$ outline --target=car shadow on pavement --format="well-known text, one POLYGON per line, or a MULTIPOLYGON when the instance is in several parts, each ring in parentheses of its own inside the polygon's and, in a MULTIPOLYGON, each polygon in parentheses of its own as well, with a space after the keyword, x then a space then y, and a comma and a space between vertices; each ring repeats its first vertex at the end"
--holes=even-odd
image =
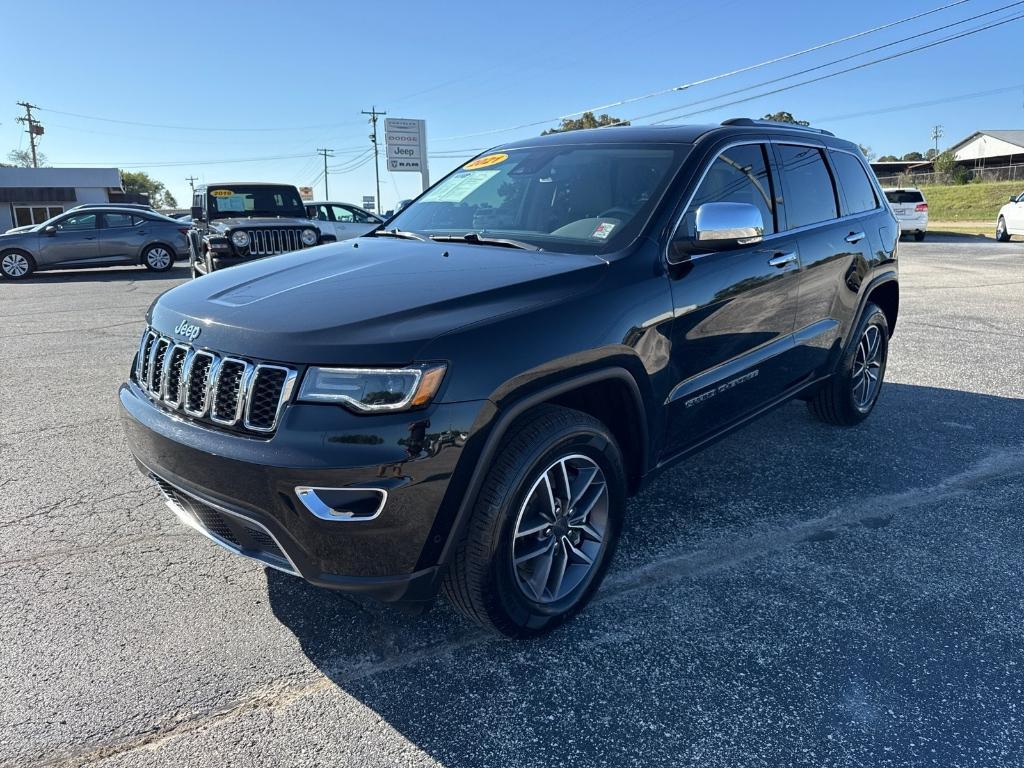
POLYGON ((178 262, 170 269, 164 272, 155 272, 143 267, 102 268, 42 271, 34 273, 28 279, 15 283, 21 286, 30 286, 36 284, 51 285, 56 283, 142 282, 181 279, 189 277, 188 262, 178 262))
MULTIPOLYGON (((858 547, 865 535, 900 537, 902 527, 870 516, 838 531, 753 550, 738 569, 727 544, 801 530, 845 507, 870 512, 877 499, 937 487, 998 454, 1022 455, 1022 400, 951 390, 889 383, 871 419, 854 429, 835 429, 812 420, 801 403, 791 403, 660 476, 629 505, 623 539, 607 583, 581 617, 546 637, 522 643, 493 638, 462 619, 440 599, 433 611, 418 617, 330 592, 276 571, 267 571, 269 602, 276 617, 294 634, 307 658, 344 693, 357 699, 417 747, 445 766, 635 764, 635 737, 648 745, 643 764, 676 764, 685 750, 703 740, 707 756, 721 755, 709 732, 737 732, 744 718, 755 718, 740 743, 769 731, 775 715, 824 742, 840 726, 814 707, 846 707, 838 697, 848 682, 846 666, 876 649, 848 646, 848 634, 821 605, 822 595, 839 593, 837 610, 850 613, 862 631, 857 642, 902 646, 908 655, 892 661, 906 666, 867 668, 865 686, 891 687, 923 718, 942 718, 946 692, 920 688, 914 679, 919 653, 933 653, 931 675, 943 676, 944 652, 914 634, 916 621, 952 624, 948 631, 963 631, 970 618, 937 616, 894 624, 880 617, 875 603, 847 604, 867 566, 858 547), (792 567, 816 547, 833 549, 821 582, 810 583, 792 567), (670 569, 691 552, 710 559, 708 570, 670 569), (669 578, 644 576, 652 560, 668 565, 669 578)), ((909 544, 892 544, 909 548, 881 571, 896 573, 920 551, 909 544)), ((890 598, 916 611, 913 597, 898 584, 890 598)), ((845 734, 869 747, 871 740, 854 722, 845 734)), ((933 511, 938 502, 923 501, 921 511, 933 511)))

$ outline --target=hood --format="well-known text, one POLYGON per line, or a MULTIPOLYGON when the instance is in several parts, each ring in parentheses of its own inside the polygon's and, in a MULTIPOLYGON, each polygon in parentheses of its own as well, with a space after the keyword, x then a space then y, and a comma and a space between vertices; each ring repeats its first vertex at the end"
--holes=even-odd
POLYGON ((209 224, 210 228, 223 231, 231 229, 244 228, 273 227, 297 227, 301 226, 316 228, 315 222, 307 218, 291 217, 231 217, 213 219, 209 224))
POLYGON ((404 364, 417 360, 416 352, 436 336, 472 324, 558 302, 595 284, 605 272, 606 262, 596 256, 538 252, 468 244, 430 243, 382 238, 361 238, 254 261, 216 272, 169 290, 150 309, 150 324, 168 336, 183 319, 201 327, 198 346, 264 360, 302 364, 404 364))

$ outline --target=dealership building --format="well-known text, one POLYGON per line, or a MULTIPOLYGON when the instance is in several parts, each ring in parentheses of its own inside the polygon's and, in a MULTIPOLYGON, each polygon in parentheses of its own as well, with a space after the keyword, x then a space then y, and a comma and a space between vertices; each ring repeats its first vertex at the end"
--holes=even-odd
POLYGON ((0 167, 0 234, 11 227, 38 224, 74 206, 86 203, 130 202, 123 190, 119 171, 115 168, 18 168, 0 167))

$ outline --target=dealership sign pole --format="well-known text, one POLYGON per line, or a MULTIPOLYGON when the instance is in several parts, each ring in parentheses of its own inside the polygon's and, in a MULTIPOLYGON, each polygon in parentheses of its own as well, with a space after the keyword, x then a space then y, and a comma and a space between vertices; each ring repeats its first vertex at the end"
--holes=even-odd
POLYGON ((393 172, 420 172, 423 191, 429 187, 429 174, 427 158, 425 120, 414 119, 385 118, 385 138, 388 169, 393 172))

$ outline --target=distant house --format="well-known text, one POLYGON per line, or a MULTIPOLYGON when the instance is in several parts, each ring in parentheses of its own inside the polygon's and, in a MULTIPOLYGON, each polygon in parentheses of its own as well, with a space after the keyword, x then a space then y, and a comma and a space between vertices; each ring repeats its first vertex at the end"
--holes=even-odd
POLYGON ((987 130, 974 133, 949 148, 958 162, 969 167, 978 168, 1010 165, 1024 163, 1024 130, 987 130))
POLYGON ((130 202, 149 202, 134 195, 125 195, 119 171, 115 168, 36 168, 0 167, 0 233, 11 227, 38 224, 74 206, 85 203, 130 202))
POLYGON ((929 160, 922 160, 908 161, 899 160, 895 161, 878 161, 870 162, 870 166, 874 170, 877 177, 882 178, 894 177, 905 174, 922 173, 930 173, 932 170, 932 162, 929 160))

